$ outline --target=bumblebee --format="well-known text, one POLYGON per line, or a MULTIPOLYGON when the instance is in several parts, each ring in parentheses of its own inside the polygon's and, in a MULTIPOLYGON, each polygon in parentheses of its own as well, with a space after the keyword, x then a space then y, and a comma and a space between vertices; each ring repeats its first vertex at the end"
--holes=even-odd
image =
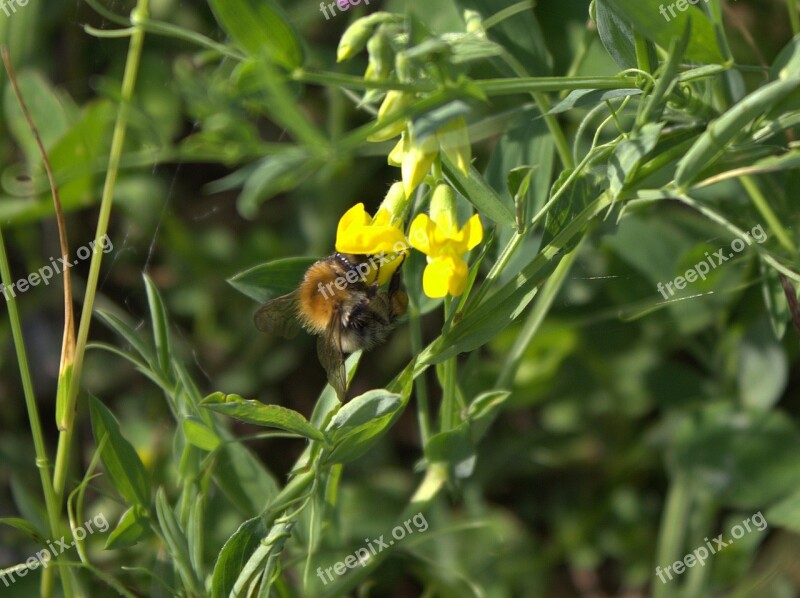
POLYGON ((360 256, 338 252, 316 262, 306 271, 297 290, 266 302, 255 313, 255 325, 262 332, 292 338, 301 327, 310 333, 318 336, 317 347, 318 358, 326 371, 328 381, 342 402, 346 398, 347 382, 344 364, 345 355, 360 350, 369 350, 384 342, 408 307, 408 297, 400 286, 400 270, 399 266, 392 275, 386 290, 380 288, 378 281, 383 255, 375 267, 376 256, 360 256))

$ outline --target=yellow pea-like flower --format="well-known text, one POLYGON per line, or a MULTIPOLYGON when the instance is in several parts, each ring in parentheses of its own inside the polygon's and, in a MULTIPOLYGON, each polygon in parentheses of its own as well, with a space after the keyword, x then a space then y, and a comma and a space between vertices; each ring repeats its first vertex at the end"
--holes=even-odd
POLYGON ((454 196, 452 189, 446 185, 439 185, 435 190, 431 201, 430 216, 420 213, 412 222, 409 233, 410 245, 425 254, 429 260, 423 275, 423 290, 430 298, 439 298, 447 295, 456 296, 461 295, 465 288, 468 275, 468 267, 462 256, 480 243, 483 237, 483 230, 479 215, 473 215, 463 227, 459 228, 456 220, 454 196))

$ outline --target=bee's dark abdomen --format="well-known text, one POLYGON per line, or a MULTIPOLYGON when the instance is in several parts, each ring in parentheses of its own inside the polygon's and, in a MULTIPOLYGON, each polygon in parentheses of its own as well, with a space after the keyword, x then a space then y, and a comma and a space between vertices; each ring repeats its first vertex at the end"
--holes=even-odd
POLYGON ((346 353, 352 352, 359 349, 368 350, 384 342, 388 336, 389 332, 393 329, 395 322, 378 311, 369 307, 365 302, 353 307, 343 324, 343 332, 342 343, 346 353))

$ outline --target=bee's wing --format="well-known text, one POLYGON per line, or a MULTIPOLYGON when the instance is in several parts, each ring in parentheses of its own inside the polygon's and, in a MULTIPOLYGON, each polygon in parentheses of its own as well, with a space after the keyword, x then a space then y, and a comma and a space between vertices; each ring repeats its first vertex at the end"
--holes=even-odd
POLYGON ((254 320, 256 328, 265 333, 291 338, 297 333, 300 327, 297 317, 297 291, 290 293, 268 301, 261 305, 255 313, 254 320))
POLYGON ((347 381, 341 339, 341 325, 338 315, 332 318, 325 333, 318 337, 317 348, 319 361, 326 371, 329 384, 335 391, 340 401, 344 402, 347 389, 347 381))

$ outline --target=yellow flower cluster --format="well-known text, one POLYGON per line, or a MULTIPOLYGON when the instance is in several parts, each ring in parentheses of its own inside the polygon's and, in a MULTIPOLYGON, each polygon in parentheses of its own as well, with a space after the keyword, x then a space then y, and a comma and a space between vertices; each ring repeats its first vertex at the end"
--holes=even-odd
POLYGON ((479 215, 473 215, 464 226, 459 228, 456 217, 454 195, 450 187, 443 184, 437 186, 431 200, 430 215, 421 213, 411 222, 408 240, 401 229, 406 202, 399 197, 405 197, 405 184, 395 183, 374 217, 370 217, 362 203, 353 206, 342 216, 337 227, 336 248, 338 252, 365 255, 392 254, 394 258, 380 269, 378 283, 385 284, 402 261, 398 259, 412 247, 427 256, 428 263, 423 274, 423 291, 431 298, 460 295, 464 291, 468 274, 468 267, 462 256, 480 243, 483 237, 483 230, 479 215))
MULTIPOLYGON (((385 141, 400 135, 400 139, 388 155, 388 164, 401 167, 403 186, 408 197, 424 179, 440 152, 444 153, 463 174, 468 175, 471 161, 471 148, 466 120, 460 116, 449 121, 434 133, 419 139, 408 121, 401 119, 387 126, 369 137, 369 141, 385 141)), ((393 90, 388 91, 378 113, 378 122, 387 120, 407 107, 413 100, 413 96, 407 93, 393 90)))

